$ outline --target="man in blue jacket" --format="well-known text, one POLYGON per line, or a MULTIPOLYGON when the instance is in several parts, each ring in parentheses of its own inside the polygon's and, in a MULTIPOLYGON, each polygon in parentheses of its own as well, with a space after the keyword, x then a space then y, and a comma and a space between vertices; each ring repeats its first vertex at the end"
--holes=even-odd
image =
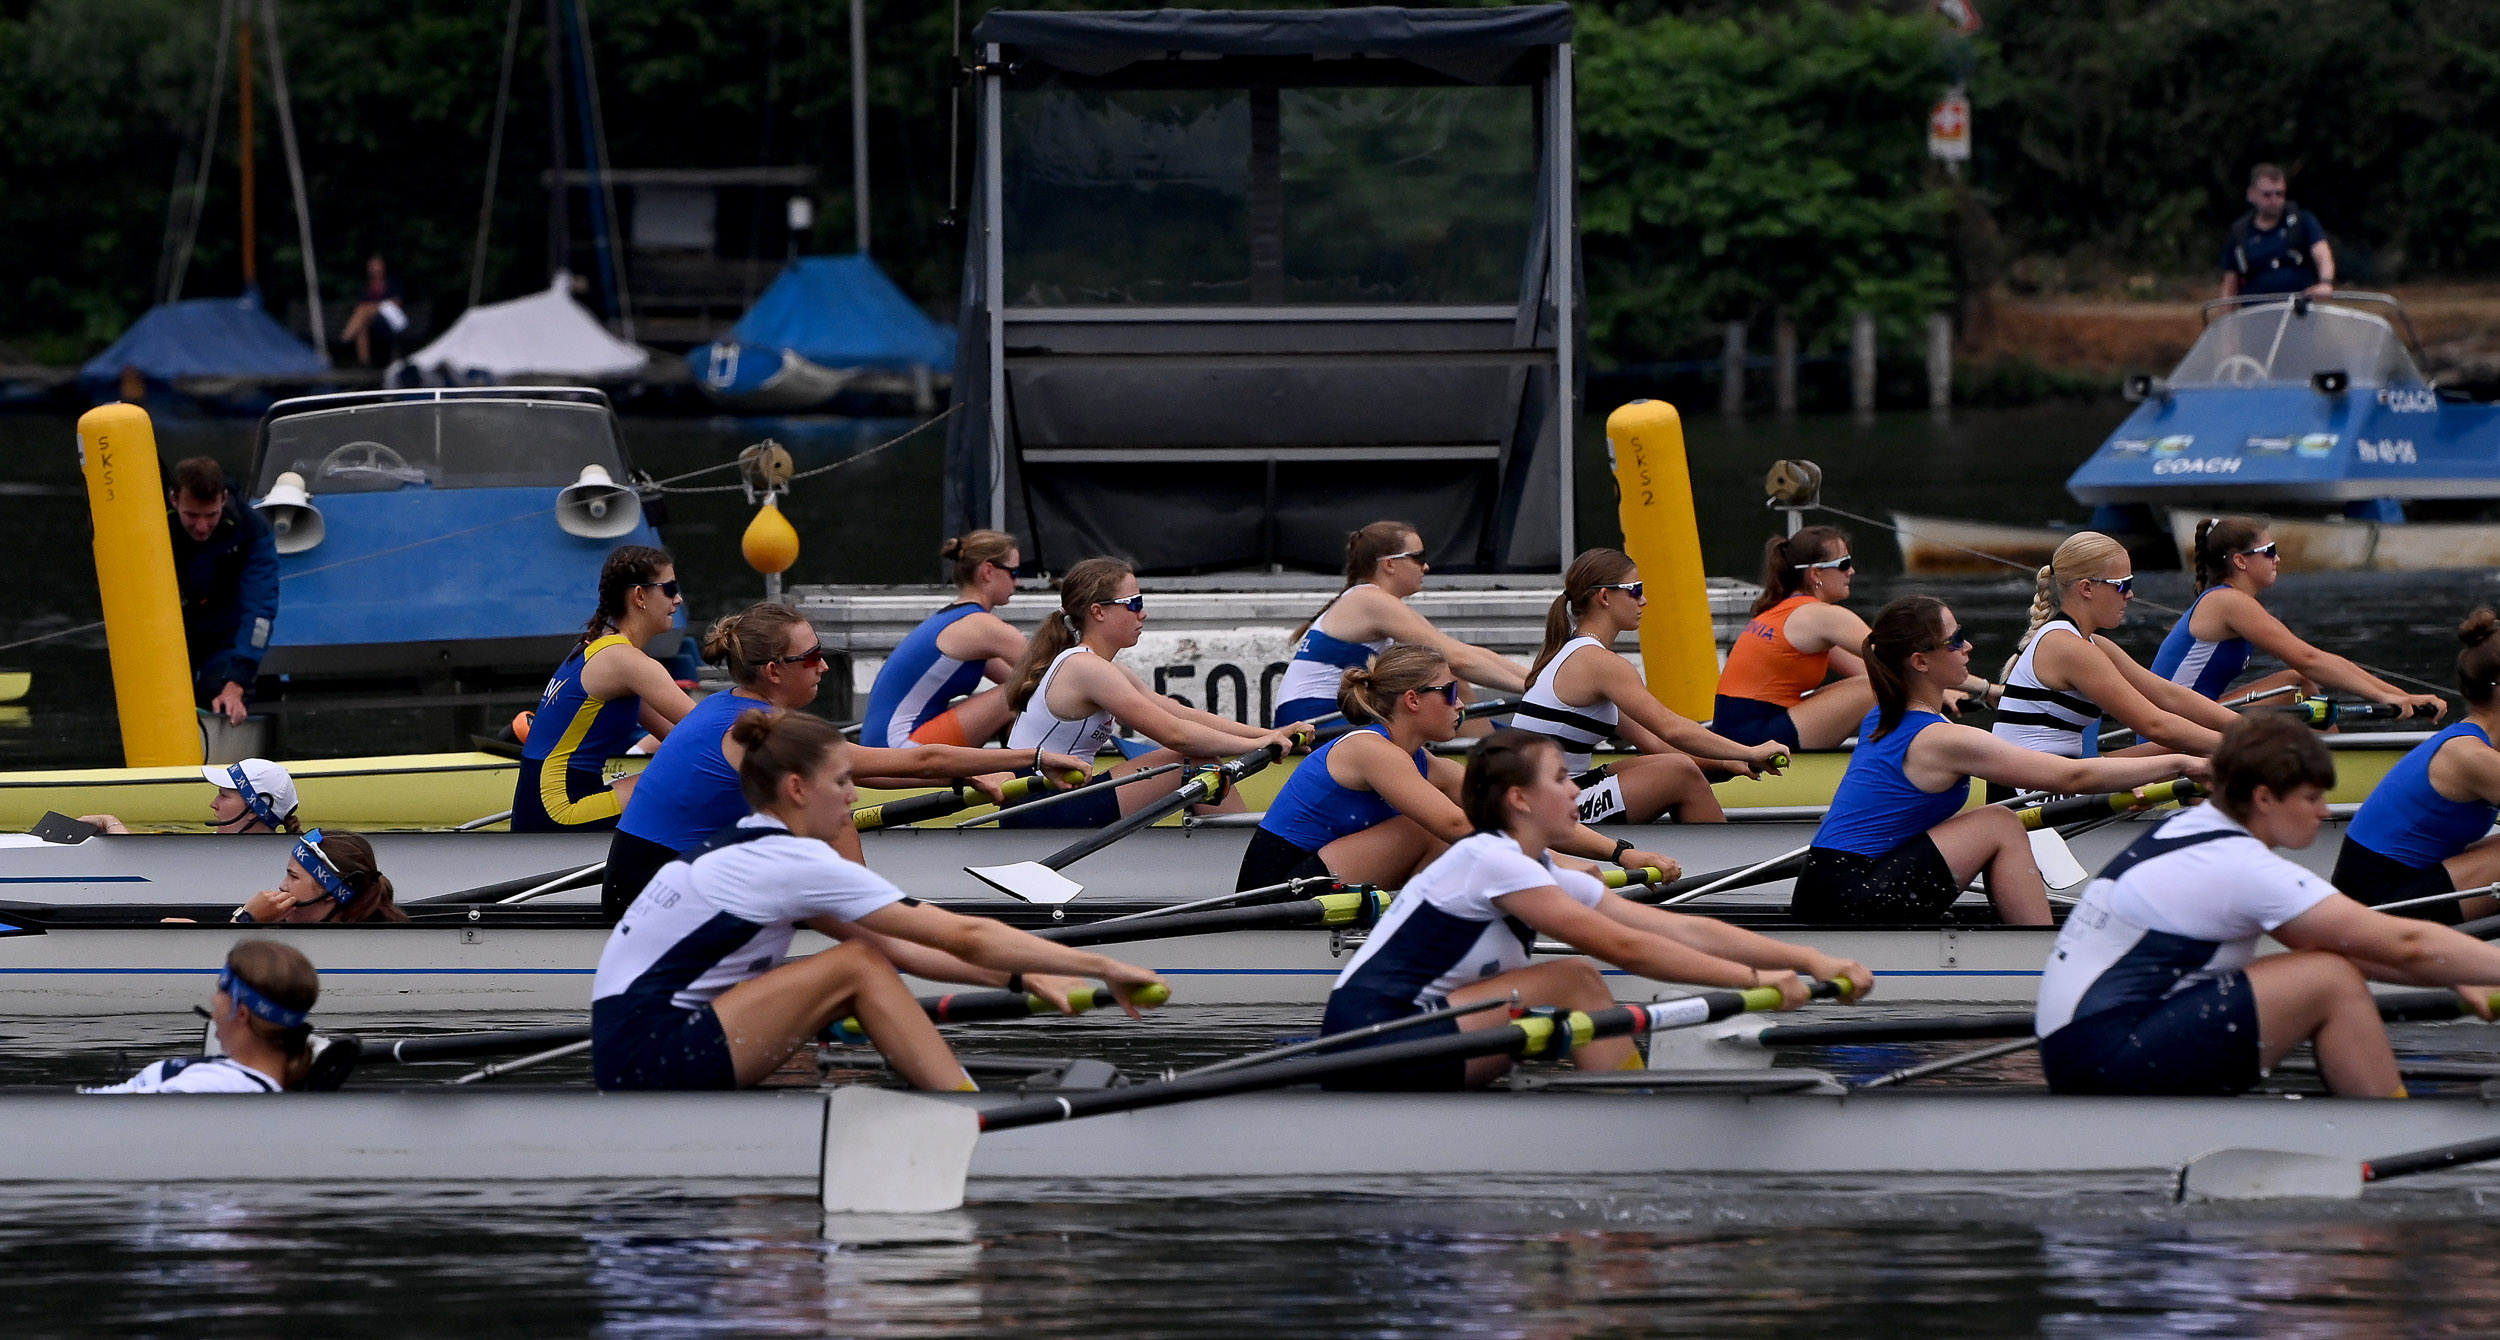
POLYGON ((2251 210, 2232 225, 2221 255, 2222 280, 2221 296, 2307 293, 2310 297, 2325 296, 2333 291, 2336 269, 2330 240, 2315 216, 2288 200, 2286 178, 2282 168, 2263 162, 2252 170, 2248 195, 2251 210))
POLYGON ((200 456, 178 462, 170 495, 172 548, 197 703, 241 724, 278 611, 280 574, 274 534, 264 519, 247 505, 238 484, 228 478, 215 458, 200 456))

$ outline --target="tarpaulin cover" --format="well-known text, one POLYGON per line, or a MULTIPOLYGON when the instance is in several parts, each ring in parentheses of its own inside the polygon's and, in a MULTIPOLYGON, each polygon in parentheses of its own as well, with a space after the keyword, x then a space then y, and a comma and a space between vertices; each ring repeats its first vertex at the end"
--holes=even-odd
POLYGON ((190 299, 151 308, 109 347, 82 366, 79 377, 91 388, 110 389, 126 367, 136 367, 150 382, 163 383, 187 377, 319 375, 327 366, 310 346, 289 332, 263 310, 256 292, 237 297, 190 299))
POLYGON ((1298 11, 1163 10, 1084 13, 993 11, 975 25, 975 41, 1017 47, 1020 52, 1081 73, 1101 74, 1137 59, 1178 51, 1248 56, 1290 56, 1343 52, 1405 57, 1438 68, 1438 54, 1556 45, 1570 41, 1574 22, 1567 4, 1479 9, 1342 8, 1298 11))
POLYGON ((649 356, 639 345, 617 338, 570 295, 570 276, 560 274, 548 289, 519 299, 476 306, 463 313, 443 335, 404 361, 424 377, 458 383, 547 376, 590 381, 630 378, 642 373, 649 356))
MULTIPOLYGON (((786 269, 721 341, 750 347, 785 348, 827 368, 864 368, 906 373, 917 364, 941 373, 952 372, 955 360, 955 337, 934 323, 865 255, 799 258, 786 269)), ((708 346, 693 351, 688 359, 700 372, 710 351, 708 346)))

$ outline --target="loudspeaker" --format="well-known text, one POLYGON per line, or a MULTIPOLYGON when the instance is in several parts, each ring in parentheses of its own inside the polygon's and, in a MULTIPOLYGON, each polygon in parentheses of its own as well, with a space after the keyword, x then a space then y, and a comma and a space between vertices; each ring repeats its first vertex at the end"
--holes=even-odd
POLYGON ((281 555, 300 553, 319 546, 327 530, 322 515, 309 499, 303 476, 290 470, 280 474, 266 497, 253 505, 269 523, 275 535, 275 547, 281 555))
POLYGON ((557 517, 560 527, 568 534, 591 539, 613 539, 630 533, 640 524, 642 513, 640 498, 634 490, 615 484, 602 466, 586 465, 576 483, 561 490, 557 502, 557 517))

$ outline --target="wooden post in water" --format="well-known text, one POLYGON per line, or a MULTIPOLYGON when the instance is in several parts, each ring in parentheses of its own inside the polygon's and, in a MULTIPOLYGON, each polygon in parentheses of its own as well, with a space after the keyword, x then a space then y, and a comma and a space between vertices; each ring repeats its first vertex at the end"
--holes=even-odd
POLYGON ((1872 312, 1860 311, 1853 315, 1851 327, 1850 362, 1851 403, 1853 415, 1862 420, 1871 419, 1875 413, 1877 380, 1876 324, 1872 312))
POLYGON ((1798 405, 1797 376, 1797 337, 1793 318, 1783 309, 1776 318, 1774 359, 1775 399, 1776 410, 1783 417, 1794 416, 1798 405))
POLYGON ((1721 363, 1722 375, 1720 413, 1730 419, 1742 417, 1746 388, 1746 370, 1748 323, 1741 320, 1725 322, 1721 363))
POLYGON ((1929 406, 1932 413, 1941 415, 1949 412, 1953 385, 1951 320, 1946 313, 1936 312, 1929 315, 1926 360, 1929 406))

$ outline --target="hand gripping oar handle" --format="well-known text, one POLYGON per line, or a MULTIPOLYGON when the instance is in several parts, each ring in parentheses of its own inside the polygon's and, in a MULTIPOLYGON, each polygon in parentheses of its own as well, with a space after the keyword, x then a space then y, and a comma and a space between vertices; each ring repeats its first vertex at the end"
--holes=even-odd
MULTIPOLYGON (((933 1023, 992 1022, 1058 1013, 1057 1007, 1038 994, 993 990, 918 997, 917 1001, 933 1023)), ((1077 1014, 1117 1005, 1117 995, 1107 986, 1085 986, 1069 992, 1069 1003, 1077 1014)), ((869 1034, 855 1017, 846 1017, 827 1027, 821 1037, 826 1041, 857 1044, 869 1041, 869 1034)), ((1158 1006, 1169 1000, 1169 988, 1157 983, 1138 989, 1131 997, 1142 1009, 1158 1006)))
POLYGON ((1394 894, 1385 890, 1358 888, 1287 902, 1212 910, 1154 918, 1054 927, 1036 933, 1040 937, 1066 946, 1089 946, 1234 931, 1371 924, 1385 911, 1394 894))
POLYGON ((2181 802, 2206 794, 2201 786, 2191 779, 2181 779, 2149 785, 2141 789, 2141 796, 2131 791, 2066 798, 2015 812, 2026 830, 2035 831, 2131 810, 2181 802))
POLYGON ((1244 777, 1278 760, 1286 750, 1285 744, 1272 743, 1207 768, 1171 793, 1043 859, 1040 864, 1057 872, 1130 834, 1186 807, 1215 799, 1244 777))
MULTIPOLYGON (((901 826, 952 815, 987 800, 960 782, 952 787, 853 809, 853 826, 862 832, 901 826)), ((1033 796, 1045 789, 1045 783, 1037 777, 1018 777, 1002 785, 1002 804, 1013 804, 1033 796)))

